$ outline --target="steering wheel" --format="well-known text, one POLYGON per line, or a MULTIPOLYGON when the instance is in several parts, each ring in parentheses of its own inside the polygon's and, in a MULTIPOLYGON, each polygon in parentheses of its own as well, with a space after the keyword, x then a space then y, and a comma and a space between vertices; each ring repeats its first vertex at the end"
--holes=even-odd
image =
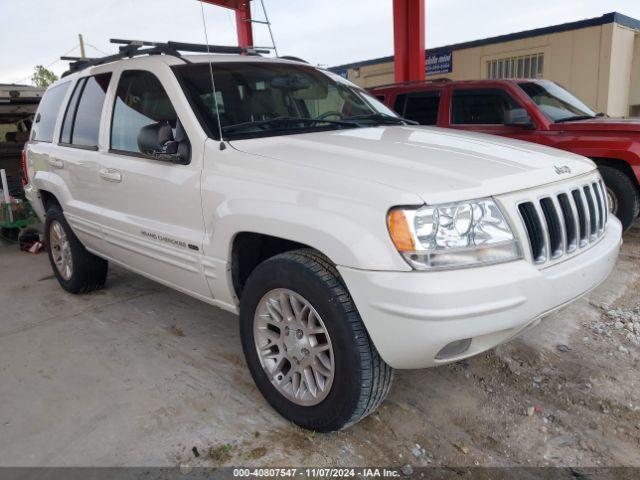
POLYGON ((325 119, 331 116, 335 116, 339 118, 339 119, 343 119, 344 118, 344 114, 338 111, 328 111, 314 118, 316 120, 320 121, 325 119))

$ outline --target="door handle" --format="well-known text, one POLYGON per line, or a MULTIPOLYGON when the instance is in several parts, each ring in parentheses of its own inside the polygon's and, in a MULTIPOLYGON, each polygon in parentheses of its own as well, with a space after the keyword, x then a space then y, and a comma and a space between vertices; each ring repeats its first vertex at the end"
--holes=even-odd
POLYGON ((61 160, 56 158, 50 157, 48 159, 48 164, 52 167, 60 169, 64 168, 64 162, 61 160))
POLYGON ((107 168, 102 168, 99 172, 101 179, 108 181, 118 183, 122 181, 122 175, 120 171, 115 169, 107 168))

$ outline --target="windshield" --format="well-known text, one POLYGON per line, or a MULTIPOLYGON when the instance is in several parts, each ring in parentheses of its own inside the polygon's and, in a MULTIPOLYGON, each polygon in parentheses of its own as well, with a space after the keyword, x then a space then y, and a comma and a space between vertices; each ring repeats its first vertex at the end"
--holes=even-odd
POLYGON ((555 83, 550 81, 543 80, 543 81, 520 83, 520 88, 537 104, 540 109, 548 118, 554 122, 560 122, 570 120, 584 119, 596 117, 596 113, 585 104, 569 92, 555 83))
MULTIPOLYGON (((224 139, 243 138, 277 135, 329 129, 352 128, 382 124, 399 124, 403 122, 394 112, 363 90, 339 76, 308 66, 269 62, 236 62, 212 63, 216 89, 215 101, 218 107, 224 139)), ((208 134, 218 140, 218 128, 209 63, 173 67, 175 72, 208 134)))

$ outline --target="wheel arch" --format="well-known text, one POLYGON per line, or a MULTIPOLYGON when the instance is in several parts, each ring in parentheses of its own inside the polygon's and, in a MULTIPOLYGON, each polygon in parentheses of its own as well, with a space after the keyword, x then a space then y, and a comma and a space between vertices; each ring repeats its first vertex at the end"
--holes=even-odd
POLYGON ((606 166, 617 169, 629 177, 633 182, 640 191, 640 183, 637 176, 631 166, 627 161, 621 159, 608 157, 590 157, 593 162, 598 166, 606 166))
POLYGON ((231 242, 230 263, 231 280, 234 293, 239 300, 247 280, 256 267, 268 259, 287 252, 302 249, 311 249, 322 254, 333 263, 331 259, 322 251, 310 245, 282 237, 251 231, 241 231, 236 233, 231 242))
POLYGON ((54 193, 47 190, 41 189, 43 190, 39 190, 39 195, 41 203, 45 213, 46 213, 51 205, 56 205, 62 208, 60 202, 54 193))
POLYGON ((37 171, 32 182, 33 187, 36 190, 45 214, 49 203, 47 202, 53 202, 63 209, 71 197, 70 191, 64 181, 58 175, 52 174, 51 172, 37 171))

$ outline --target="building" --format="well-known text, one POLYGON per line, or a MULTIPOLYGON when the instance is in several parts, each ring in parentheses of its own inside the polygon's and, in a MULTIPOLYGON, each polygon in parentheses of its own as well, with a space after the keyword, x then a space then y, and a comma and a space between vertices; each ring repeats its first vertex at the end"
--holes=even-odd
MULTIPOLYGON (((600 17, 426 50, 427 79, 446 78, 458 80, 501 78, 544 78, 558 82, 595 109, 613 116, 640 116, 640 21, 613 11, 600 17)), ((336 66, 330 69, 365 88, 394 83, 393 56, 336 66)))

